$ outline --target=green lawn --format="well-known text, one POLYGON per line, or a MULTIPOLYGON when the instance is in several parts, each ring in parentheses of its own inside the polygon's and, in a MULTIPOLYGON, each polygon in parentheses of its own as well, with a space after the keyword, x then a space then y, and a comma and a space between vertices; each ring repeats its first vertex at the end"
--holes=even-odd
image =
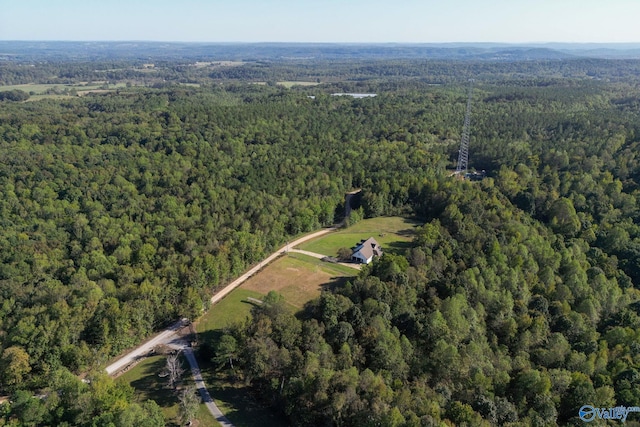
POLYGON ((196 328, 197 333, 200 334, 215 330, 221 330, 226 327, 239 322, 243 320, 250 315, 252 304, 246 301, 249 296, 258 299, 262 299, 265 295, 258 292, 240 288, 236 289, 211 308, 197 321, 196 328))
POLYGON ((300 249, 336 257, 338 249, 342 247, 350 248, 354 246, 362 240, 370 237, 374 237, 382 247, 384 251, 392 253, 398 253, 402 252, 408 248, 415 232, 415 228, 423 224, 414 220, 400 217, 381 217, 363 220, 348 228, 318 238, 300 245, 300 249))
MULTIPOLYGON (((257 402, 244 384, 240 382, 232 382, 223 374, 218 373, 210 361, 196 353, 203 377, 210 393, 216 404, 225 415, 237 427, 243 427, 286 426, 268 406, 257 402)), ((248 296, 261 300, 265 294, 251 290, 244 289, 242 287, 233 291, 213 307, 197 321, 196 328, 200 345, 206 345, 217 340, 225 327, 241 321, 250 315, 252 304, 247 301, 248 296)), ((253 278, 257 277, 270 267, 269 266, 253 278)))
POLYGON ((298 260, 303 262, 309 264, 316 266, 326 273, 335 275, 339 275, 349 277, 354 277, 358 275, 358 270, 353 268, 348 267, 340 264, 322 261, 322 260, 304 254, 298 253, 289 253, 288 256, 289 258, 298 260))
MULTIPOLYGON (((165 368, 167 358, 163 355, 157 355, 145 359, 129 370, 118 377, 116 381, 127 383, 131 385, 135 390, 136 400, 141 402, 150 399, 154 401, 165 410, 176 406, 175 413, 169 411, 172 417, 177 414, 177 407, 178 399, 172 392, 166 388, 166 381, 157 375, 165 368)), ((165 412, 165 418, 168 413, 165 412)))
MULTIPOLYGON (((179 401, 175 392, 166 387, 166 379, 157 376, 162 371, 166 364, 166 357, 162 355, 150 357, 145 359, 129 370, 118 377, 116 381, 127 383, 135 389, 135 397, 136 401, 141 402, 148 400, 153 400, 160 406, 165 418, 167 424, 175 426, 179 425, 178 421, 179 401)), ((201 403, 197 416, 200 426, 207 427, 215 427, 220 425, 210 413, 205 405, 201 403)), ((187 384, 192 383, 190 370, 187 362, 183 360, 184 378, 187 384)))

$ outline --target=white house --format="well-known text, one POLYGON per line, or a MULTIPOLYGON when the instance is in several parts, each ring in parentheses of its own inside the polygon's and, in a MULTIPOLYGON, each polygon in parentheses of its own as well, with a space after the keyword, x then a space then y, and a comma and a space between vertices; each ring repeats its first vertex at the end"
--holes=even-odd
POLYGON ((362 241, 352 249, 353 251, 351 258, 353 262, 368 264, 373 260, 374 256, 382 256, 383 252, 380 246, 376 240, 372 237, 362 241))

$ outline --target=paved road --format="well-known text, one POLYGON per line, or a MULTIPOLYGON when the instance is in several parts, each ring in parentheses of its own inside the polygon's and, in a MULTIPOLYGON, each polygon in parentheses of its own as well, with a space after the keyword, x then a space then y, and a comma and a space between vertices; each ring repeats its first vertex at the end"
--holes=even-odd
POLYGON ((192 375, 196 386, 201 396, 203 401, 213 416, 222 427, 234 427, 232 423, 228 420, 216 405, 209 393, 206 387, 206 385, 202 377, 200 369, 192 349, 192 348, 186 345, 183 350, 186 357, 191 368, 192 375))
MULTIPOLYGON (((325 255, 321 254, 304 250, 296 249, 290 249, 289 252, 299 253, 319 259, 322 259, 328 257, 325 255)), ((361 270, 362 266, 361 264, 348 263, 342 262, 337 262, 336 264, 342 265, 351 268, 359 270, 361 270)))
MULTIPOLYGON (((182 319, 157 335, 148 341, 143 343, 118 359, 108 366, 106 370, 109 375, 115 375, 148 354, 158 345, 167 345, 172 342, 181 340, 176 332, 187 324, 187 319, 182 319)), ((269 263, 292 248, 311 239, 327 234, 335 230, 335 227, 330 227, 304 236, 280 248, 220 291, 212 296, 211 301, 212 305, 219 301, 269 263)))
POLYGON ((183 352, 190 366, 192 377, 203 401, 207 407, 209 411, 212 415, 222 427, 234 427, 232 423, 227 419, 217 406, 211 397, 207 389, 196 358, 190 344, 184 339, 178 339, 168 344, 169 347, 175 350, 183 352))
POLYGON ((170 345, 171 343, 180 341, 181 339, 176 332, 186 325, 187 325, 187 319, 181 319, 173 324, 168 328, 158 334, 151 339, 143 343, 105 368, 109 375, 115 375, 130 365, 151 353, 154 348, 159 345, 170 345))

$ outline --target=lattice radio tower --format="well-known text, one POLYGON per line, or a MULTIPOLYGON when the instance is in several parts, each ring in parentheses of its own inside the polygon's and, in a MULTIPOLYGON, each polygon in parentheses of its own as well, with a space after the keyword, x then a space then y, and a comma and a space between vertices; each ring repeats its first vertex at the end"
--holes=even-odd
POLYGON ((469 90, 465 116, 462 137, 459 152, 458 162, 457 163, 456 174, 463 176, 467 174, 468 167, 469 147, 470 123, 471 107, 472 97, 473 79, 469 79, 469 90))

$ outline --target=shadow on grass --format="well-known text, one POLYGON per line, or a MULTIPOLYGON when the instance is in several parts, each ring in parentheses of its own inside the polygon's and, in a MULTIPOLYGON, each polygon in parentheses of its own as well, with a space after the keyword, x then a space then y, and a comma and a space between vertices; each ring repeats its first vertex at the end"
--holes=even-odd
MULTIPOLYGON (((252 301, 249 299, 245 299, 241 301, 241 303, 249 305, 253 308, 260 307, 261 305, 261 304, 254 301, 252 301)), ((249 298, 251 298, 250 296, 249 298)))
MULTIPOLYGON (((322 286, 322 292, 335 292, 339 288, 345 286, 347 282, 352 281, 356 278, 354 277, 339 276, 341 277, 332 277, 330 281, 323 285, 322 286)), ((300 320, 309 320, 313 318, 315 313, 316 308, 316 304, 317 298, 305 303, 303 308, 296 313, 296 317, 300 320)))
POLYGON ((395 235, 396 234, 400 236, 407 237, 414 237, 416 233, 416 231, 415 227, 417 227, 417 225, 413 228, 409 228, 401 230, 396 231, 395 235))
POLYGON ((222 411, 236 427, 283 427, 289 425, 285 416, 266 402, 260 399, 253 389, 240 380, 236 379, 228 368, 218 369, 214 363, 209 359, 204 360, 199 358, 199 362, 203 376, 210 394, 217 403, 222 411))
POLYGON ((332 277, 329 282, 326 283, 321 286, 322 291, 326 291, 333 292, 337 289, 344 286, 347 282, 351 280, 351 281, 355 279, 354 277, 338 276, 340 277, 332 277))
POLYGON ((162 358, 145 367, 143 377, 133 381, 129 384, 139 391, 144 400, 151 399, 155 401, 160 407, 170 407, 178 403, 177 395, 167 387, 167 380, 158 376, 166 368, 166 360, 162 358))
POLYGON ((258 427, 271 426, 275 427, 288 426, 289 424, 283 414, 281 414, 267 402, 263 402, 254 392, 252 388, 239 381, 232 381, 226 377, 221 375, 211 382, 210 391, 214 398, 223 403, 227 409, 225 414, 236 427, 258 427))
POLYGON ((391 242, 385 245, 383 248, 384 251, 395 255, 404 255, 408 249, 412 247, 412 241, 394 241, 396 242, 391 242))

